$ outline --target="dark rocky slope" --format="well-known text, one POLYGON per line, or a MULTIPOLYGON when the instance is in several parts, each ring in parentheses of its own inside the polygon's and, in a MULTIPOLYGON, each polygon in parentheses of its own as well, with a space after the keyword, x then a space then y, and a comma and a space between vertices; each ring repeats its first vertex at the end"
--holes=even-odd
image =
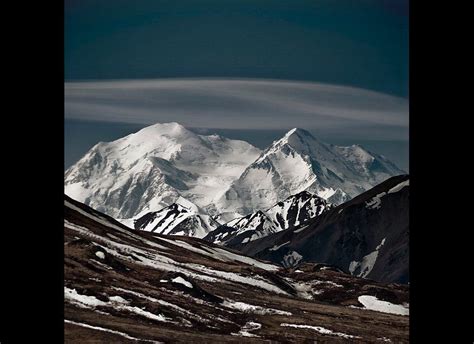
POLYGON ((310 263, 300 265, 297 270, 284 268, 244 256, 237 252, 191 237, 165 236, 129 229, 109 217, 66 197, 64 210, 65 222, 64 227, 65 343, 145 343, 168 342, 184 343, 271 342, 287 343, 302 342, 346 342, 377 343, 390 340, 395 343, 408 343, 408 317, 364 309, 360 298, 376 298, 408 311, 402 305, 408 302, 408 286, 393 284, 388 285, 351 276, 328 266, 310 263))
POLYGON ((335 208, 330 210, 298 227, 288 229, 248 243, 229 246, 239 250, 244 254, 271 261, 286 266, 295 266, 302 262, 319 262, 335 265, 345 272, 358 276, 385 282, 409 283, 409 175, 402 175, 391 178, 353 199, 335 208))

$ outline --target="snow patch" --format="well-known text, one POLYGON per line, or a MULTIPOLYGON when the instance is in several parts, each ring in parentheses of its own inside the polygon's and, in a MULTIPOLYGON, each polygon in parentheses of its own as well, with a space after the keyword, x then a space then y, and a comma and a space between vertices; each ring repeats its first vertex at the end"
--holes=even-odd
POLYGON ((119 296, 112 296, 108 298, 110 299, 109 300, 115 303, 129 304, 129 301, 128 301, 123 298, 119 296))
POLYGON ((312 300, 314 295, 317 295, 322 293, 322 291, 317 290, 313 289, 312 285, 309 283, 300 282, 296 282, 292 284, 296 291, 297 291, 297 295, 302 298, 309 300, 312 300))
POLYGON ((194 314, 176 305, 166 301, 158 299, 133 291, 121 288, 112 286, 112 289, 130 294, 149 301, 155 303, 174 309, 183 314, 185 314, 193 318, 206 322, 206 320, 201 317, 194 314))
POLYGON ((308 329, 314 330, 322 334, 327 335, 331 335, 338 336, 344 338, 350 339, 351 338, 362 338, 360 337, 347 334, 340 332, 335 332, 329 329, 324 328, 324 327, 299 324, 295 324, 281 323, 280 326, 297 328, 308 329))
POLYGON ((370 200, 366 202, 366 208, 371 209, 379 209, 381 206, 381 198, 386 195, 388 194, 397 192, 404 188, 405 186, 409 186, 409 180, 407 180, 403 182, 390 189, 389 190, 388 192, 384 192, 380 193, 375 196, 370 200))
POLYGON ((381 197, 383 197, 386 193, 384 192, 379 194, 378 194, 375 196, 370 200, 366 202, 366 208, 369 209, 380 209, 381 205, 381 197))
POLYGON ((270 247, 269 251, 275 251, 286 245, 290 243, 290 241, 288 241, 280 245, 274 245, 271 249, 270 247))
POLYGON ((250 331, 255 331, 261 329, 262 325, 259 323, 254 322, 250 321, 245 324, 237 334, 235 333, 231 333, 231 335, 236 335, 246 337, 260 337, 260 336, 250 333, 250 331))
POLYGON ((245 256, 233 253, 229 251, 219 248, 205 247, 197 248, 183 241, 160 238, 160 239, 172 244, 189 250, 196 253, 216 259, 221 261, 228 262, 236 261, 261 268, 261 269, 269 271, 276 271, 279 269, 278 266, 261 262, 255 259, 245 256))
POLYGON ((198 264, 186 263, 177 262, 170 258, 152 251, 147 250, 115 242, 104 237, 95 234, 86 228, 69 222, 65 220, 65 226, 91 239, 93 243, 100 245, 99 242, 107 246, 101 246, 108 254, 126 261, 145 266, 162 271, 166 271, 179 272, 196 279, 209 282, 214 282, 218 279, 245 284, 279 294, 289 295, 288 293, 259 276, 252 277, 242 276, 236 273, 211 269, 198 264), (134 253, 140 255, 140 259, 138 262, 129 256, 134 253))
POLYGON ((358 301, 363 305, 365 309, 386 313, 402 315, 407 316, 409 315, 409 308, 403 305, 399 305, 391 303, 390 302, 377 299, 377 297, 369 295, 363 295, 358 297, 358 301))
POLYGON ((266 308, 259 306, 249 304, 242 302, 238 302, 230 300, 225 300, 222 302, 222 306, 233 309, 239 310, 245 313, 253 313, 261 315, 269 314, 280 315, 284 315, 291 316, 292 313, 285 311, 280 310, 271 308, 266 308))
POLYGON ((275 265, 261 262, 253 258, 241 255, 219 248, 207 248, 213 252, 213 256, 217 256, 225 261, 236 261, 250 265, 255 266, 264 270, 271 271, 278 271, 279 267, 275 265))
POLYGON ((364 278, 371 272, 376 262, 378 255, 380 249, 385 243, 386 238, 383 238, 380 244, 376 247, 375 251, 374 251, 367 255, 362 258, 362 261, 352 261, 349 266, 349 272, 353 275, 364 278), (355 272, 358 271, 358 273, 355 272))
POLYGON ((409 180, 407 180, 403 182, 390 189, 387 193, 394 193, 399 191, 405 187, 405 186, 409 186, 409 180))
POLYGON ((111 307, 117 310, 123 310, 140 315, 147 318, 158 321, 163 322, 169 322, 169 319, 160 314, 157 315, 150 312, 144 310, 138 307, 134 307, 130 306, 128 301, 119 296, 113 296, 109 297, 109 302, 105 302, 100 300, 93 296, 78 294, 75 289, 72 289, 65 287, 65 300, 70 303, 82 308, 86 308, 93 309, 99 306, 107 307, 111 307))
POLYGON ((94 308, 100 306, 107 306, 107 303, 100 300, 93 296, 84 295, 77 293, 76 289, 72 289, 65 287, 64 291, 64 295, 65 301, 80 307, 83 308, 94 308))
POLYGON ((172 283, 173 282, 184 285, 185 286, 188 288, 192 289, 193 287, 193 285, 189 282, 182 278, 182 277, 179 276, 173 279, 172 278, 172 283))

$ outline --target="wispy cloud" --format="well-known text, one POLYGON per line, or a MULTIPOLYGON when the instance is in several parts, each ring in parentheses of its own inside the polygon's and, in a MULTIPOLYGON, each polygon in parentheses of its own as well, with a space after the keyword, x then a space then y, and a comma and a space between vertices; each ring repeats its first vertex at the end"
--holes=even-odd
POLYGON ((297 127, 321 131, 344 131, 368 135, 373 137, 378 135, 390 139, 408 139, 408 100, 366 90, 349 87, 316 83, 274 80, 252 79, 159 79, 155 80, 130 80, 79 82, 65 82, 65 118, 77 119, 148 124, 175 121, 189 127, 205 128, 254 129, 282 129, 297 127))

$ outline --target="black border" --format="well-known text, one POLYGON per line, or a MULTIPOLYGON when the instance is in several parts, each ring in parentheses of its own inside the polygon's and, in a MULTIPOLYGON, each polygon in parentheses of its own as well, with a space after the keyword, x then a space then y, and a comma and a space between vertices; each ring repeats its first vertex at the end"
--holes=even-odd
POLYGON ((6 43, 3 56, 9 59, 2 65, 7 78, 2 80, 5 92, 2 122, 2 193, 6 207, 2 207, 4 219, 1 228, 1 271, 2 320, 0 324, 0 343, 22 343, 37 342, 64 343, 63 227, 63 181, 64 81, 64 2, 56 0, 45 2, 24 2, 6 3, 2 10, 4 21, 3 35, 10 44, 6 43))
MULTIPOLYGON (((1 293, 8 306, 2 309, 3 320, 0 327, 0 343, 26 343, 27 339, 62 343, 64 339, 63 318, 63 221, 64 121, 64 1, 17 3, 16 9, 3 9, 4 16, 11 20, 3 31, 9 46, 4 55, 11 60, 3 65, 8 78, 4 83, 6 95, 2 122, 3 198, 5 205, 2 226, 2 266, 1 293)), ((469 89, 451 77, 464 77, 466 70, 459 63, 469 47, 470 38, 460 37, 458 23, 466 23, 447 6, 437 7, 435 3, 411 0, 410 5, 410 202, 410 337, 412 343, 473 343, 472 316, 472 242, 469 237, 473 226, 462 218, 470 213, 471 201, 462 199, 463 194, 470 198, 471 154, 461 151, 463 146, 472 150, 469 143, 471 126, 462 122, 462 117, 470 114, 470 107, 462 107, 461 100, 470 100, 469 89)))
POLYGON ((465 86, 455 78, 463 79, 466 66, 460 65, 463 47, 469 39, 461 36, 459 24, 464 22, 459 6, 410 0, 410 77, 409 93, 410 103, 410 336, 411 343, 474 343, 472 308, 473 292, 471 281, 473 268, 472 242, 469 237, 473 227, 468 221, 464 222, 463 216, 472 213, 468 208, 472 201, 468 200, 472 175, 469 171, 471 155, 463 151, 463 147, 471 147, 466 141, 473 135, 467 132, 472 127, 464 125, 462 118, 469 110, 461 105, 462 98, 470 99, 463 90, 465 86))

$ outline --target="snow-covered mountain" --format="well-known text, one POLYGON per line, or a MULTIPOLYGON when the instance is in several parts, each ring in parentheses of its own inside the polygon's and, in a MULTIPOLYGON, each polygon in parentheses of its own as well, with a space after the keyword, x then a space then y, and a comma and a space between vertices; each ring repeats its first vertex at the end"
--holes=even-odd
POLYGON ((221 224, 219 223, 201 209, 184 198, 180 197, 176 202, 167 207, 155 212, 149 212, 133 221, 133 227, 137 230, 142 230, 159 234, 192 236, 193 237, 202 238, 221 224))
POLYGON ((217 202, 220 211, 236 211, 247 215, 256 209, 266 209, 280 200, 305 190, 316 194, 335 204, 339 204, 367 190, 392 176, 404 173, 392 163, 382 156, 370 152, 357 145, 346 147, 340 147, 321 142, 305 130, 294 128, 287 133, 284 137, 276 141, 261 154, 256 161, 246 168, 240 177, 231 184, 229 188, 217 202))
POLYGON ((391 178, 345 203, 327 211, 299 226, 271 234, 261 239, 242 244, 230 242, 226 245, 240 250, 245 254, 279 263, 287 267, 294 267, 304 262, 318 262, 337 266, 343 271, 358 277, 369 278, 385 282, 408 283, 409 277, 409 175, 399 175, 391 178))
POLYGON ((264 211, 259 210, 246 216, 237 218, 217 228, 208 234, 204 239, 211 242, 224 245, 232 245, 243 244, 266 236, 272 233, 297 226, 304 223, 310 219, 314 218, 326 211, 333 208, 333 205, 320 197, 305 191, 303 191, 295 195, 293 195, 264 211))
POLYGON ((207 136, 195 134, 177 123, 165 123, 152 125, 116 141, 97 144, 80 160, 65 172, 65 194, 111 216, 130 226, 137 220, 144 217, 152 222, 142 220, 143 229, 150 230, 152 224, 158 224, 161 220, 170 222, 164 228, 152 226, 158 232, 182 232, 201 236, 213 229, 214 221, 225 223, 262 209, 271 222, 280 223, 271 211, 264 211, 281 200, 306 190, 328 200, 332 203, 339 204, 357 195, 391 176, 404 173, 383 157, 370 153, 359 146, 339 147, 323 143, 302 129, 293 129, 263 152, 245 141, 232 140, 216 135, 207 136), (176 212, 178 198, 201 209, 197 213, 179 209, 181 216, 173 215, 173 222, 169 217, 176 212))
POLYGON ((316 195, 306 191, 301 192, 291 196, 284 200, 279 202, 264 213, 277 225, 280 230, 287 229, 301 224, 312 218, 318 216, 325 211, 330 209, 334 206, 324 199, 316 195))
POLYGON ((81 159, 65 172, 65 193, 71 197, 115 218, 124 219, 137 218, 149 212, 155 212, 176 202, 181 196, 200 207, 211 207, 222 195, 234 180, 257 158, 261 151, 245 141, 232 140, 216 135, 197 135, 177 123, 154 124, 126 137, 111 142, 97 144, 81 159))
POLYGON ((225 224, 218 227, 205 236, 204 240, 218 244, 225 245, 229 242, 237 241, 239 243, 244 243, 261 238, 277 231, 277 226, 264 212, 259 210, 259 211, 250 214, 243 217, 239 217, 225 224))

